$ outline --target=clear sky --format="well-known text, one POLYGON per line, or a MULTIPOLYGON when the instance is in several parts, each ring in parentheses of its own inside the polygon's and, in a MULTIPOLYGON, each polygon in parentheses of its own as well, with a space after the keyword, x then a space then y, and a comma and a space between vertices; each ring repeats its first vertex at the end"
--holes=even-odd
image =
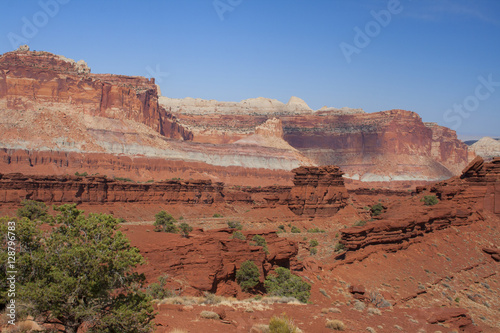
POLYGON ((103 0, 2 0, 0 4, 0 53, 11 51, 21 42, 26 42, 32 50, 44 50, 78 60, 85 59, 94 73, 108 73, 156 77, 164 96, 176 98, 190 97, 234 101, 262 96, 277 99, 285 103, 292 95, 302 98, 315 110, 323 106, 363 108, 367 113, 397 108, 415 111, 426 121, 433 122, 456 129, 460 136, 500 136, 500 0, 214 0, 165 0, 161 1, 103 0))

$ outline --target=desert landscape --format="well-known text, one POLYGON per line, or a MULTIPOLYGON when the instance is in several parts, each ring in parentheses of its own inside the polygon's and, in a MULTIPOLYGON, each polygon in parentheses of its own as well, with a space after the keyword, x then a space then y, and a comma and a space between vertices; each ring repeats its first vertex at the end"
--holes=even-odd
MULTIPOLYGON (((113 215, 118 224, 109 237, 119 230, 145 260, 133 265, 132 271, 143 275, 142 289, 150 318, 142 320, 149 325, 126 332, 372 332, 500 332, 500 152, 498 140, 486 137, 469 146, 457 138, 455 130, 425 121, 415 112, 397 109, 368 113, 360 109, 325 107, 314 111, 300 97, 293 97, 286 103, 262 97, 233 102, 189 98, 179 99, 162 96, 154 78, 108 74, 92 74, 88 63, 25 47, 0 55, 0 211, 7 231, 8 222, 16 218, 18 231, 33 221, 47 235, 74 222, 69 216, 78 210, 88 213, 113 215)), ((54 309, 45 311, 33 300, 35 280, 19 278, 18 286, 25 296, 18 300, 18 309, 33 309, 10 326, 7 296, 2 293, 3 331, 12 332, 40 330, 121 332, 83 316, 70 324, 54 309)), ((76 309, 89 301, 76 296, 67 303, 76 309)), ((19 256, 27 252, 21 244, 19 256)), ((125 316, 134 317, 134 309, 125 316)), ((7 289, 5 272, 2 281, 7 289)))

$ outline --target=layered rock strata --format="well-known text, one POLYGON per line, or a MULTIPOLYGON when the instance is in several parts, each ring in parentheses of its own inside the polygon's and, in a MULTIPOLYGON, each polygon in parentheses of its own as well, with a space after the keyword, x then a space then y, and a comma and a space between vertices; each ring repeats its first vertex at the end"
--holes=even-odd
POLYGON ((341 231, 341 242, 347 251, 353 251, 379 244, 379 249, 393 250, 402 248, 430 232, 455 226, 467 225, 483 219, 483 212, 487 211, 500 217, 500 158, 495 158, 491 163, 485 163, 482 157, 478 157, 464 169, 460 177, 455 177, 431 186, 418 188, 413 197, 400 203, 389 207, 386 213, 382 215, 382 219, 371 222, 367 222, 365 226, 353 227, 341 231), (436 205, 426 206, 422 199, 426 196, 435 196, 439 201, 436 205))

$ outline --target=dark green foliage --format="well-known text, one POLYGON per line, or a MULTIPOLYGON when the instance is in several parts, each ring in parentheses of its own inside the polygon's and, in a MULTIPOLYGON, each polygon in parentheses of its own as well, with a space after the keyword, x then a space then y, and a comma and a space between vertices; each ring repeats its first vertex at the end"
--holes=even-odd
POLYGON ((215 218, 219 218, 224 216, 223 215, 218 213, 216 213, 212 216, 215 218))
POLYGON ((280 225, 279 224, 278 229, 285 231, 285 226, 284 225, 280 225))
POLYGON ((47 206, 43 202, 39 202, 31 200, 23 200, 21 203, 22 207, 18 209, 16 214, 20 218, 24 217, 31 220, 36 221, 45 221, 49 218, 47 206))
POLYGON ((162 276, 158 278, 159 283, 151 283, 146 289, 146 293, 154 299, 161 300, 166 298, 175 296, 174 292, 170 290, 165 288, 166 282, 168 278, 167 274, 162 276))
POLYGON ((310 247, 315 247, 319 245, 319 242, 317 240, 313 239, 311 240, 310 241, 310 247))
POLYGON ((428 206, 432 206, 438 203, 439 201, 435 195, 429 195, 425 196, 419 201, 424 202, 424 204, 428 206))
POLYGON ((303 303, 307 303, 310 295, 311 285, 305 282, 299 277, 295 275, 291 274, 290 270, 283 267, 279 267, 275 270, 276 274, 270 274, 265 280, 264 284, 267 291, 270 295, 277 296, 283 296, 294 297, 303 303))
POLYGON ((234 229, 238 230, 242 230, 243 228, 241 224, 239 223, 241 222, 235 221, 227 221, 227 223, 228 227, 234 229))
POLYGON ((297 227, 296 226, 292 226, 291 228, 291 232, 294 233, 301 233, 301 230, 297 227))
POLYGON ((247 260, 241 264, 240 269, 237 270, 236 275, 236 280, 242 289, 246 291, 253 288, 259 284, 260 274, 259 270, 257 266, 253 261, 247 260))
POLYGON ((360 220, 356 222, 355 221, 354 226, 362 226, 366 225, 367 222, 363 220, 360 220))
POLYGON ((378 203, 374 205, 370 208, 371 214, 373 216, 377 216, 381 214, 383 212, 384 208, 382 204, 380 203, 378 203))
POLYGON ((179 226, 182 236, 186 238, 190 235, 188 234, 194 229, 191 226, 184 222, 179 225, 179 226))
POLYGON ((310 247, 310 254, 313 255, 317 254, 318 250, 316 247, 312 247, 311 249, 310 247))
POLYGON ((311 229, 310 229, 306 232, 313 233, 324 233, 327 231, 318 228, 316 227, 311 229))
POLYGON ((269 254, 269 249, 268 251, 267 243, 264 237, 259 235, 255 235, 254 237, 253 235, 252 241, 253 241, 256 243, 251 245, 254 245, 261 246, 266 254, 269 254))
POLYGON ((246 240, 246 238, 240 231, 236 231, 232 234, 231 238, 233 239, 246 240))
POLYGON ((179 231, 177 227, 174 223, 176 222, 175 218, 170 214, 165 211, 161 211, 155 215, 155 219, 156 219, 154 224, 155 228, 154 230, 157 231, 161 231, 171 233, 178 233, 178 230, 179 231))
MULTIPOLYGON (((90 214, 86 217, 74 204, 54 207, 59 213, 56 218, 59 226, 44 235, 35 222, 24 218, 16 223, 17 240, 21 246, 18 255, 18 292, 16 297, 23 300, 25 312, 49 322, 60 322, 65 328, 65 332, 76 332, 85 322, 89 332, 148 332, 152 329, 153 309, 150 303, 151 298, 139 290, 144 280, 144 276, 134 272, 137 265, 145 263, 138 249, 132 247, 127 239, 118 229, 118 220, 109 215, 99 214, 90 214)), ((5 218, 1 226, 1 241, 5 239, 5 218)), ((0 275, 6 272, 2 267, 0 275)))
POLYGON ((88 175, 88 173, 86 172, 81 173, 77 172, 75 172, 75 176, 82 177, 87 177, 88 175))

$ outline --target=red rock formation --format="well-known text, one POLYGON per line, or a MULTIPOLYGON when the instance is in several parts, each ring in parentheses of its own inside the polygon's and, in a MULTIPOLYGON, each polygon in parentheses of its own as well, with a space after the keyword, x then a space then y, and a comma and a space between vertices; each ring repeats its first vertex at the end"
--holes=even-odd
POLYGON ((245 260, 252 260, 257 266, 261 274, 261 283, 270 271, 278 266, 289 267, 291 262, 295 260, 298 250, 297 243, 278 237, 275 231, 243 232, 247 240, 232 239, 231 236, 235 229, 219 229, 221 230, 196 231, 188 238, 183 238, 179 235, 164 233, 151 233, 146 235, 135 232, 129 235, 132 245, 139 247, 148 261, 155 264, 143 268, 149 281, 153 282, 159 276, 166 274, 175 279, 184 281, 186 292, 193 294, 200 294, 204 291, 231 296, 235 296, 241 292, 234 282, 236 271, 245 260), (262 247, 251 245, 251 239, 256 233, 266 238, 269 254, 265 253, 262 247))
POLYGON ((292 184, 293 173, 283 170, 276 170, 238 167, 234 166, 230 167, 216 166, 200 162, 173 160, 166 160, 159 158, 136 157, 115 155, 100 153, 86 153, 18 150, 0 148, 0 170, 4 173, 18 172, 31 175, 63 175, 81 173, 96 174, 128 178, 138 181, 142 181, 178 178, 191 179, 209 178, 216 182, 222 182, 229 184, 261 185, 263 186, 275 184, 286 185, 292 184))
POLYGON ((46 52, 23 52, 15 51, 0 55, 0 109, 23 110, 47 107, 69 108, 93 116, 98 116, 115 119, 124 119, 133 120, 148 125, 161 134, 171 138, 189 140, 193 135, 177 123, 174 116, 159 106, 157 87, 152 79, 119 75, 99 74, 90 74, 90 69, 69 59, 46 52))
POLYGON ((344 185, 342 174, 343 174, 339 167, 333 166, 326 166, 324 167, 302 167, 292 170, 295 174, 294 183, 294 187, 292 187, 288 201, 289 208, 297 215, 320 216, 333 216, 340 209, 346 206, 348 197, 347 191, 344 185))
MULTIPOLYGON (((488 211, 496 214, 500 213, 498 209, 500 201, 500 157, 487 164, 478 156, 468 167, 464 169, 462 175, 426 188, 418 188, 414 197, 396 205, 391 206, 380 221, 369 222, 364 226, 349 228, 341 231, 341 241, 347 251, 353 251, 375 245, 379 245, 378 249, 393 250, 402 248, 429 232, 455 226, 470 224, 483 219, 481 212, 488 211), (427 206, 420 200, 426 195, 434 195, 441 201, 433 206, 427 206)), ((361 256, 365 256, 377 249, 373 247, 372 251, 365 251, 361 256)), ((351 255, 349 260, 359 259, 355 255, 351 255)))
POLYGON ((48 203, 93 203, 116 202, 153 202, 193 204, 211 204, 223 201, 222 193, 223 183, 213 183, 209 180, 178 181, 174 180, 148 184, 139 184, 113 180, 100 176, 79 177, 75 176, 27 176, 20 174, 0 174, 0 203, 18 203, 25 199, 41 201, 48 203))

